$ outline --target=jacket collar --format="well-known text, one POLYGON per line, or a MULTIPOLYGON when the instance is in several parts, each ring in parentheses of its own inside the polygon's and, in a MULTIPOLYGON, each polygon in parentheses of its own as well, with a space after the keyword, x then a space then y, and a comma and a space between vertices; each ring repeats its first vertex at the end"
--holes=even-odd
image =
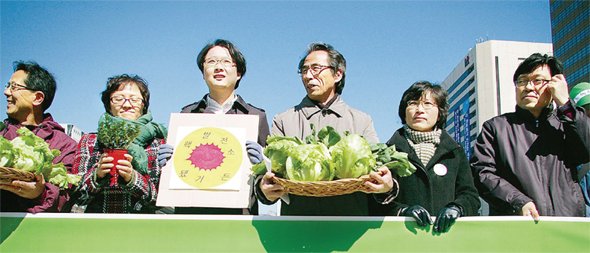
POLYGON ((52 135, 54 130, 65 132, 64 128, 56 122, 52 118, 51 114, 45 112, 42 123, 37 126, 29 125, 23 125, 15 119, 8 117, 5 122, 8 130, 8 125, 14 125, 17 129, 23 126, 27 127, 30 130, 36 135, 41 138, 46 139, 52 135))
POLYGON ((551 116, 554 111, 554 106, 552 101, 550 105, 542 110, 538 118, 535 118, 534 116, 529 110, 521 108, 520 106, 516 105, 516 114, 520 117, 525 121, 529 122, 533 122, 537 120, 546 120, 551 116))
POLYGON ((345 102, 341 99, 339 95, 336 95, 335 99, 329 107, 321 109, 317 104, 306 95, 300 104, 296 106, 295 110, 301 110, 304 116, 309 119, 317 113, 330 114, 334 114, 338 117, 341 117, 345 112, 347 107, 345 102))
MULTIPOLYGON (((189 111, 192 113, 200 113, 207 112, 207 96, 210 94, 205 94, 201 100, 195 103, 188 106, 186 107, 191 110, 189 111)), ((229 112, 233 112, 240 111, 244 114, 248 114, 249 110, 248 109, 247 103, 241 98, 241 96, 236 94, 237 98, 229 112)))

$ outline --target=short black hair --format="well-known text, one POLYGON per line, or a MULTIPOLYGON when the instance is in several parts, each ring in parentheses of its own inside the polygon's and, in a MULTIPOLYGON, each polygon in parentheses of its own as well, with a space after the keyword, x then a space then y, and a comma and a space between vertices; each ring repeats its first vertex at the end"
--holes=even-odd
POLYGON ((147 81, 140 77, 136 75, 131 76, 127 74, 123 74, 121 75, 115 76, 108 78, 105 90, 101 94, 101 99, 105 108, 106 112, 110 114, 111 112, 110 102, 111 94, 116 91, 119 90, 122 85, 126 85, 132 83, 137 85, 140 90, 142 97, 144 105, 142 115, 147 113, 149 107, 150 93, 148 87, 147 81))
POLYGON ((242 80, 246 72, 246 61, 242 54, 239 50, 234 44, 227 40, 222 39, 218 39, 213 42, 206 45, 200 52, 197 57, 196 61, 199 68, 203 74, 204 68, 203 63, 204 65, 205 57, 210 49, 216 46, 220 46, 226 48, 229 52, 233 60, 236 65, 237 71, 240 74, 241 78, 237 80, 234 89, 237 89, 241 80, 242 80))
POLYGON ((431 96, 435 100, 439 110, 437 123, 435 125, 436 128, 443 129, 447 119, 449 106, 447 100, 447 92, 439 85, 434 85, 427 81, 418 81, 405 91, 400 102, 398 114, 401 119, 403 124, 406 124, 406 110, 408 101, 413 100, 419 100, 423 96, 425 92, 430 92, 431 96))
POLYGON ((564 68, 562 64, 556 57, 547 55, 547 54, 534 53, 526 59, 521 63, 519 65, 515 72, 512 80, 516 83, 519 76, 524 74, 528 74, 534 71, 538 67, 546 64, 549 68, 552 76, 558 75, 559 74, 563 74, 563 70, 564 68))
POLYGON ((334 76, 339 69, 342 73, 342 77, 339 82, 335 83, 335 92, 338 94, 342 94, 343 89, 344 89, 346 73, 346 61, 342 54, 341 54, 330 45, 322 42, 314 42, 309 45, 305 54, 299 63, 298 68, 300 70, 302 69, 306 58, 311 52, 318 51, 326 51, 329 56, 330 66, 333 71, 334 76))
POLYGON ((33 61, 15 61, 13 64, 14 72, 21 70, 27 73, 27 76, 24 82, 27 88, 33 91, 41 91, 44 95, 44 99, 41 105, 43 111, 49 108, 54 98, 57 88, 55 79, 53 75, 44 68, 37 63, 33 61))

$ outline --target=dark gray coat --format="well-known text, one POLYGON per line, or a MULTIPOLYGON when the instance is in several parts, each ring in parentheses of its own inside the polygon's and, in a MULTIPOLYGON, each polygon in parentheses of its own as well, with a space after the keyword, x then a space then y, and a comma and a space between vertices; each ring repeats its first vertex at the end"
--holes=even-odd
POLYGON ((474 186, 468 160, 463 148, 459 144, 455 142, 447 132, 443 131, 441 135, 441 141, 436 150, 434 155, 426 166, 424 166, 414 150, 410 145, 404 135, 404 128, 399 128, 387 143, 388 146, 395 145, 397 151, 408 153, 408 160, 418 169, 415 173, 407 177, 399 177, 394 172, 394 177, 398 180, 400 191, 398 197, 388 205, 383 205, 376 203, 371 204, 371 215, 399 215, 402 208, 415 205, 419 205, 425 208, 432 215, 437 215, 440 210, 446 206, 451 205, 459 206, 463 212, 462 216, 471 216, 476 215, 480 205, 476 188, 474 186), (447 169, 447 173, 443 175, 437 175, 434 170, 435 165, 439 166, 444 165, 447 169))

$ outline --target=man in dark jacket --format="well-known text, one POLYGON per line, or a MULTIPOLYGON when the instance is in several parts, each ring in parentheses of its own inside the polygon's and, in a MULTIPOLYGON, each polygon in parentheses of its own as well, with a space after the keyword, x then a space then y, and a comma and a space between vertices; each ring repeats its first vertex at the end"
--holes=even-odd
MULTIPOLYGON (((245 102, 244 98, 234 93, 246 71, 246 62, 242 54, 235 45, 226 40, 219 39, 211 43, 207 44, 201 51, 197 57, 197 64, 209 89, 209 93, 204 96, 200 101, 194 103, 183 107, 181 113, 204 113, 227 114, 250 114, 259 116, 258 143, 264 147, 266 144, 266 140, 269 134, 269 128, 265 111, 245 102)), ((176 207, 174 213, 189 214, 255 214, 259 211, 256 199, 252 197, 251 202, 251 206, 248 210, 225 208, 210 208, 176 207)))
POLYGON ((574 180, 576 176, 576 166, 589 161, 589 121, 581 107, 576 107, 574 102, 569 99, 567 83, 563 74, 563 66, 555 57, 535 53, 520 64, 513 77, 516 87, 516 97, 517 103, 516 112, 500 115, 485 122, 475 144, 471 163, 476 185, 482 198, 490 204, 490 215, 516 215, 533 216, 534 220, 539 220, 539 216, 585 216, 584 202, 579 185, 574 180))
MULTIPOLYGON (((4 120, 5 128, 0 130, 0 134, 6 139, 11 140, 19 136, 16 130, 24 126, 48 143, 50 149, 57 149, 61 151, 60 155, 53 160, 54 165, 62 161, 68 172, 72 174, 72 167, 77 143, 65 133, 63 128, 53 120, 50 114, 44 112, 49 108, 55 95, 56 83, 52 75, 47 71, 34 62, 14 62, 14 73, 5 87, 4 93, 7 98, 7 111, 8 119, 4 120)), ((0 211, 5 212, 29 212, 34 213, 50 211, 54 212, 58 211, 69 212, 71 208, 68 191, 61 191, 57 186, 45 181, 42 175, 36 175, 36 182, 28 182, 16 180, 9 182, 0 181, 1 206, 0 211)))

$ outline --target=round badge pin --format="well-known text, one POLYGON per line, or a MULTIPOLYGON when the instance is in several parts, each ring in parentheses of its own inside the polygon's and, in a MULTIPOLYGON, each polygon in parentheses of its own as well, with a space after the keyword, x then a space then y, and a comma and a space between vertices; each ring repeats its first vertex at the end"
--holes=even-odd
POLYGON ((435 174, 440 175, 438 176, 443 176, 447 174, 447 167, 443 164, 436 164, 433 169, 434 169, 435 174))

